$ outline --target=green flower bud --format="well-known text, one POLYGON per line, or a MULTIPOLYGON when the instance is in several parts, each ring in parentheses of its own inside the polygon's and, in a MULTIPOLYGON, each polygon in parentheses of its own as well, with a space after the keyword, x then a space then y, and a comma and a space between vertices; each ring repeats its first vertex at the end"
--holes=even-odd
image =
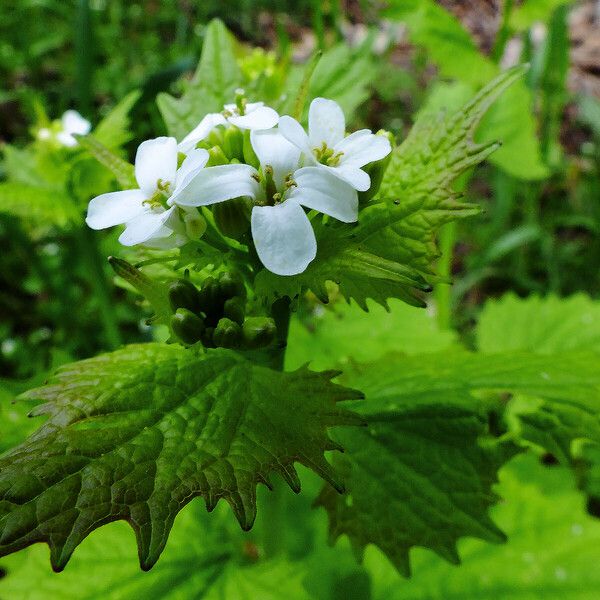
POLYGON ((246 298, 246 290, 243 279, 239 273, 234 271, 227 271, 220 274, 219 279, 219 285, 223 296, 225 300, 238 296, 242 298, 246 298))
POLYGON ((218 282, 212 277, 207 277, 202 284, 202 288, 199 293, 200 297, 200 310, 205 313, 207 322, 211 326, 217 323, 222 314, 224 300, 221 294, 218 282))
POLYGON ((236 296, 225 301, 224 306, 223 312, 224 316, 241 326, 243 324, 245 316, 245 302, 243 298, 236 296))
POLYGON ((241 198, 237 198, 216 204, 212 205, 212 212, 214 216, 215 222, 220 231, 226 236, 235 239, 239 239, 243 234, 247 232, 250 226, 247 203, 245 199, 241 198))
POLYGON ((225 129, 223 126, 218 126, 213 128, 205 139, 211 146, 215 146, 219 147, 223 146, 225 129))
POLYGON ((221 318, 219 321, 213 335, 214 344, 218 347, 231 348, 236 348, 240 346, 242 339, 242 331, 240 325, 228 318, 221 318))
POLYGON ((250 138, 250 130, 245 130, 243 136, 243 154, 244 162, 258 169, 260 165, 259 161, 253 149, 250 138))
POLYGON ((224 132, 223 150, 229 159, 237 159, 243 162, 243 133, 236 127, 230 127, 224 132))
POLYGON ((171 318, 171 326, 174 332, 183 343, 190 345, 200 341, 205 331, 205 325, 203 320, 198 316, 186 308, 179 308, 171 318))
MULTIPOLYGON (((380 160, 370 163, 363 167, 363 170, 369 174, 371 179, 371 187, 366 191, 358 194, 360 204, 365 204, 371 200, 377 193, 380 187, 386 170, 392 155, 392 153, 380 160)), ((382 135, 388 138, 392 146, 392 151, 395 146, 395 142, 393 134, 384 130, 379 130, 376 135, 382 135)))
POLYGON ((223 150, 220 146, 213 146, 208 150, 209 154, 209 159, 206 165, 207 167, 224 165, 229 164, 229 161, 223 150))
POLYGON ((187 279, 179 279, 168 285, 168 296, 172 311, 176 311, 181 307, 193 312, 199 312, 200 308, 200 294, 196 287, 187 279))
POLYGON ((247 317, 242 326, 243 339, 246 346, 251 349, 261 348, 269 345, 274 341, 276 334, 276 327, 273 319, 266 317, 247 317))
POLYGON ((205 234, 207 227, 207 223, 204 217, 198 212, 196 211, 185 214, 184 218, 185 232, 191 240, 198 240, 205 234))

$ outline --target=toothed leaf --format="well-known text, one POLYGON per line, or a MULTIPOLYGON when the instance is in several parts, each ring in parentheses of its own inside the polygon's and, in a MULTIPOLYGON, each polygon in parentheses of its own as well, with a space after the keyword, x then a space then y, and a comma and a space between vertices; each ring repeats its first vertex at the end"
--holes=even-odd
POLYGON ((510 353, 486 356, 459 351, 448 352, 415 357, 389 356, 375 364, 360 366, 343 378, 344 383, 360 387, 367 397, 360 405, 350 406, 365 417, 369 427, 337 430, 334 439, 344 447, 345 455, 335 460, 347 473, 347 495, 337 497, 326 486, 317 502, 328 510, 332 539, 347 533, 358 554, 369 543, 379 546, 402 574, 409 574, 409 549, 415 546, 428 547, 451 562, 459 562, 456 543, 464 535, 499 543, 504 537, 486 512, 497 499, 492 487, 496 482, 498 468, 518 450, 507 438, 493 436, 501 431, 503 402, 499 392, 521 393, 549 399, 594 399, 594 385, 583 387, 577 384, 593 377, 593 368, 567 356, 547 357, 524 353, 510 353))
POLYGON ((327 300, 326 281, 339 283, 340 290, 347 299, 353 299, 366 311, 366 299, 371 298, 386 307, 388 298, 397 298, 417 306, 424 305, 418 293, 429 290, 429 281, 435 280, 434 261, 439 255, 435 235, 444 223, 478 213, 478 207, 461 202, 451 187, 454 180, 467 170, 481 162, 499 146, 495 143, 477 144, 472 140, 476 128, 491 103, 513 82, 522 75, 523 69, 519 67, 504 72, 487 86, 461 110, 449 116, 441 115, 435 120, 428 116, 418 121, 405 141, 394 150, 376 201, 360 211, 358 223, 349 225, 313 220, 317 243, 317 257, 302 274, 292 277, 279 277, 265 270, 256 277, 260 293, 294 296, 302 286, 309 288, 323 300, 327 300))
POLYGON ((193 498, 202 495, 210 511, 220 499, 226 499, 243 529, 251 529, 256 515, 256 484, 269 484, 269 476, 278 472, 296 492, 301 488, 293 463, 302 463, 341 491, 342 482, 322 453, 334 447, 326 432, 328 427, 359 422, 357 415, 336 407, 336 402, 361 395, 330 382, 337 372, 314 373, 305 368, 286 374, 255 365, 237 354, 225 350, 201 351, 157 343, 129 346, 115 352, 62 367, 46 386, 26 392, 26 398, 44 401, 34 412, 49 415, 48 421, 24 443, 0 458, 0 557, 37 542, 49 544, 53 569, 62 570, 79 543, 93 530, 106 523, 122 519, 128 521, 136 533, 141 567, 149 570, 161 554, 177 513, 193 498))

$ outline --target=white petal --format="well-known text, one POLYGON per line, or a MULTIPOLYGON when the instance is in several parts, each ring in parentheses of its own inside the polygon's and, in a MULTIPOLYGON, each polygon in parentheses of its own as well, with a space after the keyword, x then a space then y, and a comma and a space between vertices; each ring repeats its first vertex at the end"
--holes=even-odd
POLYGON ((127 223, 126 228, 119 238, 119 242, 126 246, 131 246, 143 243, 156 237, 159 232, 163 232, 163 227, 177 208, 173 207, 165 211, 157 212, 147 210, 142 214, 127 223))
POLYGON ((103 194, 92 199, 89 204, 87 213, 86 222, 89 227, 97 230, 125 223, 146 211, 143 202, 147 199, 142 190, 127 190, 103 194))
POLYGON ((316 98, 311 103, 309 110, 309 134, 310 144, 312 148, 320 147, 324 141, 331 149, 343 139, 345 131, 345 118, 341 107, 334 101, 322 98, 316 98))
POLYGON ((76 110, 67 110, 63 115, 61 120, 63 129, 67 134, 79 134, 84 135, 90 132, 91 128, 91 123, 80 115, 76 110))
POLYGON ((355 222, 358 218, 358 195, 354 188, 334 175, 331 171, 318 167, 306 167, 297 171, 294 176, 297 186, 293 190, 289 198, 308 208, 314 209, 346 223, 355 222))
POLYGON ((274 179, 278 189, 281 187, 286 176, 293 173, 298 167, 301 152, 297 147, 290 142, 276 129, 261 131, 251 131, 251 143, 260 163, 263 168, 268 165, 272 166, 274 173, 274 179))
POLYGON ((135 173, 138 184, 147 197, 151 197, 157 189, 157 184, 160 179, 165 183, 169 182, 174 185, 176 175, 178 154, 177 151, 177 143, 174 137, 160 137, 142 142, 138 148, 135 161, 135 173))
POLYGON ((280 133, 290 142, 300 149, 311 162, 316 162, 309 141, 308 135, 298 121, 289 116, 282 116, 279 120, 278 128, 280 133))
POLYGON ((349 184, 357 191, 367 191, 371 185, 371 180, 369 174, 359 168, 343 164, 338 167, 324 167, 333 174, 349 184))
POLYGON ((242 116, 233 116, 228 118, 229 122, 241 129, 258 130, 263 130, 270 129, 277 125, 279 118, 278 113, 273 109, 269 107, 263 106, 256 107, 254 110, 249 110, 249 104, 246 114, 242 116))
POLYGON ((199 123, 179 144, 178 149, 182 152, 187 154, 190 150, 194 149, 198 142, 206 138, 213 128, 219 125, 226 125, 227 122, 224 116, 220 113, 209 113, 199 123))
POLYGON ((229 164, 201 169, 194 175, 186 178, 185 185, 175 191, 169 200, 169 204, 175 204, 183 206, 200 206, 209 205, 242 196, 256 197, 259 190, 259 184, 252 176, 256 174, 256 170, 251 166, 243 164, 229 164))
POLYGON ((73 147, 77 145, 77 140, 70 134, 65 131, 61 131, 57 133, 56 138, 62 145, 69 147, 73 147))
POLYGON ((391 145, 389 140, 386 136, 372 134, 367 128, 353 133, 338 143, 334 149, 337 152, 343 152, 341 159, 341 164, 348 165, 359 168, 367 164, 381 159, 388 155, 391 151, 391 145))
POLYGON ((315 235, 309 220, 301 206, 292 200, 287 200, 281 204, 261 207, 257 206, 253 208, 251 218, 251 229, 254 242, 259 258, 267 269, 278 275, 293 275, 303 272, 311 261, 315 258, 317 249, 315 235))
POLYGON ((197 171, 204 168, 209 158, 209 154, 207 150, 203 149, 194 149, 189 152, 178 170, 176 176, 176 185, 175 189, 179 188, 185 185, 187 179, 197 171))

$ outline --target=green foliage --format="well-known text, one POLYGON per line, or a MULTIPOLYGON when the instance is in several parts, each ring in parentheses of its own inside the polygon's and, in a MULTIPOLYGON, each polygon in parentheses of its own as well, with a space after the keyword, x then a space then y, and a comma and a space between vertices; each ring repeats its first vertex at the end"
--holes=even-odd
POLYGON ((301 485, 293 465, 296 461, 310 468, 341 491, 343 486, 322 452, 338 447, 326 434, 328 426, 357 423, 359 417, 334 405, 340 400, 359 397, 357 393, 329 382, 336 372, 312 373, 304 368, 289 374, 258 367, 232 352, 187 350, 176 346, 149 344, 137 345, 61 368, 47 386, 29 391, 25 398, 45 401, 34 414, 50 414, 47 423, 25 443, 5 455, 0 463, 0 554, 4 555, 42 540, 49 544, 53 569, 62 570, 79 543, 98 525, 125 518, 136 532, 141 567, 148 569, 156 562, 165 545, 176 514, 193 498, 201 495, 211 511, 222 497, 230 504, 243 530, 251 528, 256 515, 256 484, 270 485, 269 476, 278 472, 296 493, 301 485))
POLYGON ((206 114, 213 112, 221 112, 225 103, 233 102, 235 89, 241 86, 242 76, 235 57, 231 35, 222 22, 216 18, 208 25, 204 41, 201 59, 195 75, 181 98, 177 99, 165 93, 159 95, 157 100, 159 108, 170 134, 180 140, 195 127, 206 114))
MULTIPOLYGON (((407 23, 411 42, 426 50, 428 58, 434 62, 443 76, 454 79, 463 84, 463 92, 458 102, 446 103, 447 108, 456 109, 473 94, 476 89, 498 74, 499 68, 493 61, 478 50, 470 35, 456 18, 432 0, 395 0, 387 11, 388 16, 407 23)), ((536 136, 536 124, 531 110, 533 101, 530 93, 523 82, 518 82, 501 97, 483 121, 479 136, 482 141, 502 140, 503 145, 489 160, 516 178, 528 180, 542 179, 549 174, 541 158, 539 143, 536 136)), ((457 95, 444 93, 445 101, 457 95)), ((444 85, 437 85, 438 92, 444 89, 444 85)))
POLYGON ((344 375, 344 382, 362 387, 367 400, 354 407, 368 422, 368 428, 354 431, 343 430, 334 437, 346 450, 339 462, 349 473, 347 482, 348 496, 337 497, 326 487, 318 502, 328 510, 332 538, 347 534, 358 552, 369 543, 379 546, 402 573, 409 573, 409 549, 415 545, 430 548, 449 561, 457 563, 456 540, 463 536, 474 536, 490 541, 501 541, 504 537, 486 514, 496 497, 491 490, 498 469, 517 449, 509 439, 498 437, 498 418, 502 411, 502 402, 496 394, 500 392, 521 393, 563 403, 587 402, 593 406, 600 377, 596 364, 590 365, 590 355, 544 357, 523 353, 509 353, 486 356, 456 351, 437 355, 408 357, 390 356, 375 363, 359 366, 344 375))
POLYGON ((94 130, 94 138, 109 149, 118 149, 131 140, 132 136, 130 129, 130 122, 129 115, 136 102, 140 99, 141 93, 136 90, 126 95, 108 114, 105 118, 100 121, 94 130))
POLYGON ((257 275, 257 286, 264 292, 287 293, 293 297, 301 287, 309 288, 323 301, 327 301, 326 281, 338 283, 341 292, 348 300, 353 299, 366 311, 366 299, 370 298, 387 307, 387 299, 396 297, 416 306, 424 306, 416 291, 428 291, 430 287, 425 278, 433 279, 436 275, 432 264, 438 255, 435 236, 439 227, 445 223, 477 213, 477 208, 459 201, 451 186, 457 177, 486 158, 498 147, 497 143, 475 144, 472 138, 480 119, 493 101, 522 74, 523 68, 516 68, 505 72, 486 87, 460 111, 449 116, 440 115, 434 122, 431 118, 418 120, 405 141, 394 150, 376 201, 360 212, 359 224, 334 227, 328 222, 314 224, 317 241, 317 257, 302 274, 282 279, 265 270, 257 275))
MULTIPOLYGON (((478 341, 482 351, 493 352, 506 349, 517 350, 526 349, 533 353, 548 354, 552 360, 561 360, 563 376, 571 378, 572 391, 566 398, 560 394, 541 399, 537 393, 528 393, 526 397, 517 397, 513 402, 510 411, 513 429, 524 440, 541 447, 575 469, 580 487, 593 498, 600 498, 600 375, 600 355, 596 354, 600 346, 600 306, 583 295, 564 300, 551 296, 544 299, 537 297, 522 300, 510 295, 501 300, 488 305, 483 313, 478 330, 478 341)), ((542 373, 550 385, 559 386, 553 374, 544 369, 542 373)))
POLYGON ((274 561, 257 560, 252 554, 255 543, 232 531, 228 524, 227 515, 218 510, 207 520, 197 500, 176 520, 171 535, 171 542, 157 566, 149 573, 140 572, 135 555, 135 545, 133 537, 125 524, 115 523, 93 533, 83 542, 64 573, 59 578, 49 570, 46 548, 35 546, 27 549, 25 561, 19 555, 2 560, 2 567, 7 570, 8 576, 0 582, 0 596, 8 598, 26 597, 30 600, 41 600, 49 598, 85 598, 89 600, 137 600, 152 591, 153 597, 169 600, 181 600, 199 596, 214 600, 254 599, 277 600, 283 595, 292 600, 309 600, 302 584, 303 570, 301 566, 282 559, 274 561), (30 586, 33 579, 36 583, 35 587, 30 586))

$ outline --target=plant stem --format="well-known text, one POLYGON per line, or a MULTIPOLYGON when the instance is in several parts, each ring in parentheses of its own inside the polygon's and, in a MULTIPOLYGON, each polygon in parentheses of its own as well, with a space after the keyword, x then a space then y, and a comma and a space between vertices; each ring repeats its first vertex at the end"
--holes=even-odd
MULTIPOLYGON (((287 495, 288 491, 283 481, 277 479, 273 484, 273 490, 265 494, 262 515, 262 543, 264 551, 266 557, 271 558, 282 553, 285 547, 285 529, 284 520, 287 507, 287 495)), ((277 335, 278 353, 273 364, 273 369, 284 370, 285 356, 291 314, 289 298, 285 297, 278 300, 273 304, 272 315, 277 327, 277 335)))
POLYGON ((91 19, 91 12, 89 4, 89 0, 78 0, 77 5, 76 19, 74 31, 74 44, 76 52, 76 84, 78 108, 83 115, 90 116, 91 112, 92 99, 91 88, 94 58, 93 53, 94 46, 93 39, 93 31, 91 19))

